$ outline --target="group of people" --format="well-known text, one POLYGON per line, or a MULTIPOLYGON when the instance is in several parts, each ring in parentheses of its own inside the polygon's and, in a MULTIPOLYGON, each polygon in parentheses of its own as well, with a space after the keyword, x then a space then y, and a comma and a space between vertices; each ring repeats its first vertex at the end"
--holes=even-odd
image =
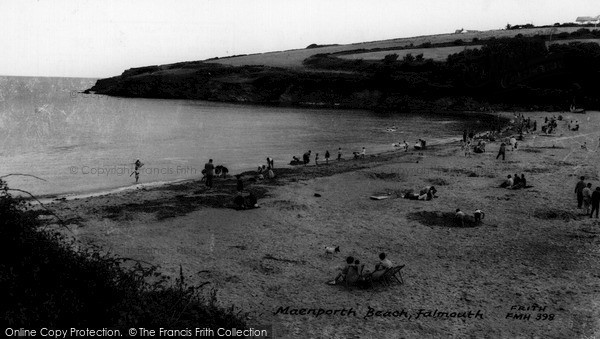
POLYGON ((516 174, 515 173, 514 178, 512 175, 508 175, 506 180, 501 183, 500 186, 501 188, 514 189, 519 189, 526 188, 527 186, 527 181, 523 173, 520 177, 517 173, 516 174))
POLYGON ((427 201, 431 200, 437 197, 434 195, 438 192, 434 186, 425 186, 424 188, 419 191, 419 193, 413 192, 406 193, 404 196, 405 199, 416 200, 423 200, 427 201))
MULTIPOLYGON (((302 160, 295 156, 292 156, 292 160, 289 165, 299 165, 304 164, 305 166, 309 164, 311 160, 312 151, 310 150, 302 155, 302 160)), ((356 151, 353 152, 353 158, 358 159, 362 158, 363 160, 366 156, 366 148, 363 146, 360 152, 356 151)), ((324 155, 325 163, 328 164, 331 156, 329 150, 326 150, 324 155)), ((337 159, 339 161, 343 160, 342 147, 338 148, 337 159)), ((316 153, 314 160, 316 166, 319 166, 321 159, 319 153, 316 153)), ((408 150, 408 144, 406 144, 406 150, 408 150)))
POLYGON ((586 215, 589 214, 591 219, 595 211, 596 215, 596 218, 598 218, 600 202, 600 187, 596 187, 593 191, 591 183, 585 183, 585 177, 581 176, 575 187, 575 192, 577 199, 578 209, 582 209, 586 215))
POLYGON ((361 265, 359 260, 350 255, 346 259, 346 263, 334 280, 327 283, 331 285, 341 284, 345 282, 348 275, 353 271, 360 277, 366 275, 367 273, 371 275, 371 279, 376 281, 380 279, 386 271, 388 269, 393 267, 392 262, 386 258, 386 253, 379 253, 379 262, 375 264, 374 271, 372 272, 363 272, 364 265, 361 265))

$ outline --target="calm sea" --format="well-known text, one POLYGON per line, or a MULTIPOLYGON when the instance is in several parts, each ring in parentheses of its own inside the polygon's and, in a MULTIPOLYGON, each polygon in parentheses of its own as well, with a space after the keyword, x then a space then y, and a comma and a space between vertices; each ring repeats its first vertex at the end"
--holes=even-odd
POLYGON ((102 192, 133 186, 136 181, 131 175, 134 160, 139 159, 145 164, 141 171, 140 184, 154 184, 201 177, 201 169, 210 157, 216 165, 225 165, 233 173, 255 168, 269 156, 275 158, 275 167, 288 165, 293 155, 300 156, 309 149, 323 159, 326 149, 335 157, 340 146, 346 159, 354 152, 366 147, 367 154, 393 150, 392 144, 407 140, 412 146, 418 138, 423 138, 432 144, 460 138, 464 127, 478 131, 488 129, 497 122, 481 116, 436 114, 419 115, 399 114, 382 114, 358 110, 314 109, 254 106, 200 101, 116 98, 97 95, 85 95, 78 92, 92 86, 96 79, 9 77, 0 77, 0 176, 12 173, 30 174, 41 178, 11 176, 6 178, 11 187, 23 189, 37 195, 102 192))

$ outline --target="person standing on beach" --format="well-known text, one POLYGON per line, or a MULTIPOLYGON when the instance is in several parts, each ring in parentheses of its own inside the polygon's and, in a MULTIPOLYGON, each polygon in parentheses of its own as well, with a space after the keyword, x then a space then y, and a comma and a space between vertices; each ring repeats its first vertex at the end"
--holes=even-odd
POLYGON ((589 214, 591 205, 592 188, 592 184, 587 182, 587 186, 582 190, 583 202, 583 208, 586 215, 589 214))
POLYGON ((506 144, 505 143, 501 143, 500 148, 498 154, 496 158, 497 159, 501 156, 502 156, 502 160, 505 160, 506 146, 506 144))
POLYGON ((338 150, 338 155, 337 160, 340 161, 341 161, 342 157, 342 151, 341 146, 338 150))
POLYGON ((214 170, 213 159, 209 159, 209 162, 205 164, 206 176, 206 187, 212 188, 213 184, 214 170))
MULTIPOLYGON (((139 159, 137 159, 134 164, 134 171, 132 174, 135 174, 136 184, 137 184, 139 180, 139 176, 140 172, 139 170, 143 165, 139 159)), ((129 175, 131 176, 131 174, 129 175)))
POLYGON ((366 154, 366 150, 365 147, 362 147, 361 156, 362 159, 364 159, 366 154))
POLYGON ((327 165, 330 157, 330 154, 328 150, 326 150, 325 157, 326 163, 327 165))
POLYGON ((270 157, 268 157, 266 158, 267 162, 267 167, 274 168, 274 159, 270 157))
POLYGON ((585 178, 586 177, 582 176, 580 177, 580 181, 576 184, 575 191, 577 198, 577 208, 580 209, 582 208, 583 200, 583 190, 585 187, 586 186, 584 182, 585 178))
POLYGON ((316 153, 315 158, 315 165, 318 166, 319 157, 319 153, 316 153))
POLYGON ((600 203, 600 187, 596 187, 595 191, 592 193, 591 202, 592 207, 590 215, 590 219, 591 218, 595 210, 596 214, 596 218, 598 218, 599 209, 600 203))

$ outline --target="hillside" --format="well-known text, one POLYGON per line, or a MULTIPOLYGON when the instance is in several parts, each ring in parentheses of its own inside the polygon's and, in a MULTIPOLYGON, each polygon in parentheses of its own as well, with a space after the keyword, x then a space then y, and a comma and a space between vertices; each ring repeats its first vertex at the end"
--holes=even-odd
POLYGON ((125 71, 121 76, 100 80, 89 90, 101 94, 130 97, 207 100, 274 105, 354 108, 395 111, 452 110, 479 110, 485 108, 563 110, 573 104, 597 109, 600 104, 595 94, 599 86, 595 80, 600 69, 600 30, 575 27, 552 27, 436 35, 343 45, 312 46, 302 49, 136 68, 125 71))

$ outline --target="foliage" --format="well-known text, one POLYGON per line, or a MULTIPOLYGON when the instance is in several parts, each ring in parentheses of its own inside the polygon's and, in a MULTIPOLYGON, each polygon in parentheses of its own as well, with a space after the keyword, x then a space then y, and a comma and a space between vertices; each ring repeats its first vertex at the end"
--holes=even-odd
POLYGON ((0 317, 5 325, 15 328, 26 327, 68 328, 73 327, 108 328, 125 330, 131 327, 167 328, 208 327, 244 328, 245 324, 240 315, 232 308, 224 310, 216 304, 215 294, 207 298, 202 295, 202 286, 191 286, 184 282, 183 271, 174 284, 165 276, 157 272, 156 267, 102 253, 99 248, 77 249, 77 244, 59 233, 40 227, 37 217, 40 213, 32 210, 24 200, 12 196, 5 182, 0 179, 0 289, 4 292, 0 308, 0 317))

